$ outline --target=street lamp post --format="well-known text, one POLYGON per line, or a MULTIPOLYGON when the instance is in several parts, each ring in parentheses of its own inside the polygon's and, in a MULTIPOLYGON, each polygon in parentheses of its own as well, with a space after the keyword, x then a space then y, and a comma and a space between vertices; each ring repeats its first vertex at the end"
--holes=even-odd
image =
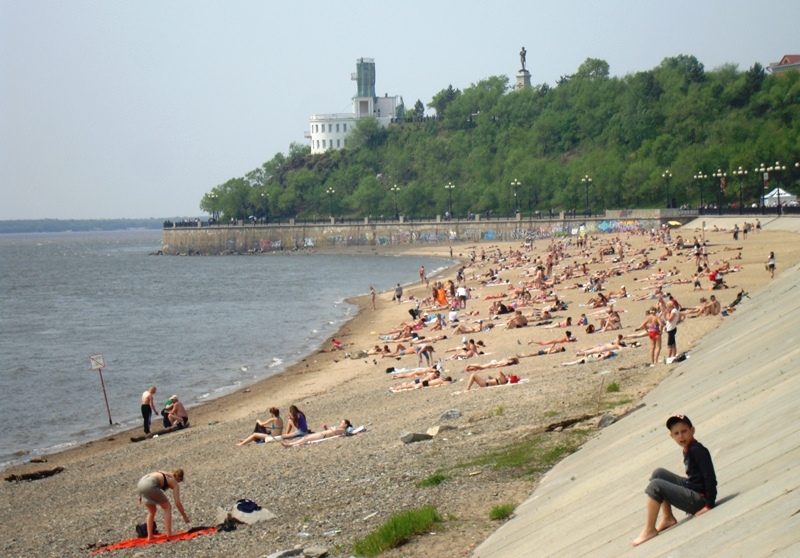
POLYGON ((518 189, 521 184, 517 179, 514 179, 511 184, 513 188, 514 193, 514 197, 515 215, 519 214, 518 195, 518 189))
POLYGON ((215 193, 213 193, 208 196, 211 200, 212 217, 215 222, 216 224, 218 220, 217 205, 218 195, 215 193))
POLYGON ((721 215, 722 213, 722 195, 724 191, 727 174, 720 170, 719 168, 718 171, 712 174, 712 176, 719 179, 717 194, 718 204, 718 214, 721 215))
POLYGON ((743 170, 741 166, 739 166, 738 169, 733 171, 732 174, 739 177, 739 214, 741 215, 743 212, 742 206, 743 208, 743 178, 746 178, 748 174, 748 170, 743 170))
POLYGON ((765 210, 765 194, 768 184, 769 176, 764 164, 762 163, 759 167, 755 167, 754 172, 758 172, 761 174, 762 180, 761 197, 760 195, 761 203, 761 213, 763 214, 765 210))
MULTIPOLYGON (((782 213, 782 209, 781 205, 780 194, 781 191, 779 182, 776 178, 776 183, 777 195, 778 199, 777 201, 778 213, 779 217, 782 213)), ((786 170, 786 166, 782 165, 777 161, 774 166, 770 166, 767 170, 775 173, 776 175, 780 171, 786 170)))
POLYGON ((663 172, 661 176, 665 179, 666 191, 666 208, 670 208, 671 206, 670 194, 669 185, 669 181, 672 175, 668 169, 663 172))
POLYGON ((330 206, 330 215, 332 219, 334 215, 333 206, 333 196, 335 192, 335 190, 329 187, 328 187, 326 191, 326 192, 329 196, 330 206))
POLYGON ((395 214, 395 220, 399 220, 399 215, 397 201, 397 192, 401 189, 395 184, 394 186, 390 188, 390 191, 392 191, 394 196, 395 214))
POLYGON ((589 193, 589 187, 592 183, 592 179, 586 174, 580 181, 585 185, 586 193, 586 208, 585 212, 586 216, 590 216, 589 193))
POLYGON ((699 206, 702 211, 704 202, 703 180, 709 177, 701 171, 694 175, 694 179, 698 181, 700 197, 699 200, 699 206))
POLYGON ((452 190, 456 187, 451 182, 447 182, 449 183, 444 187, 447 189, 449 197, 449 210, 448 208, 449 217, 452 218, 452 190))
POLYGON ((268 202, 269 196, 266 192, 262 192, 261 194, 263 211, 262 209, 262 215, 266 223, 268 212, 268 202))

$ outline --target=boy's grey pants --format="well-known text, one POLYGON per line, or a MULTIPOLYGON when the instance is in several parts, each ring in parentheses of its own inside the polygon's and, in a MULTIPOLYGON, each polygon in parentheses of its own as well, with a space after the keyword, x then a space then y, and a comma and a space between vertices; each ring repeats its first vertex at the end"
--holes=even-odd
POLYGON ((669 504, 690 514, 694 514, 705 506, 705 500, 699 493, 685 487, 687 479, 679 476, 663 468, 658 468, 653 472, 648 486, 645 491, 646 494, 661 504, 665 499, 669 504))

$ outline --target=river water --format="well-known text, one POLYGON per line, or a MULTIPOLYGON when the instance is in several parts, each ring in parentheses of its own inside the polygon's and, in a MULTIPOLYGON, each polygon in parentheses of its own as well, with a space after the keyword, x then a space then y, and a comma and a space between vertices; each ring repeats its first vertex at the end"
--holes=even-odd
POLYGON ((140 423, 140 394, 152 384, 158 386, 157 407, 174 392, 191 406, 277 373, 317 348, 357 310, 343 299, 367 293, 370 283, 379 291, 417 280, 420 264, 432 274, 453 264, 449 259, 347 255, 286 255, 211 257, 161 257, 148 254, 160 248, 161 231, 124 231, 116 232, 0 235, 0 422, 6 426, 0 436, 0 468, 32 456, 98 438, 140 423), (89 355, 102 354, 106 366, 102 373, 114 426, 110 426, 98 372, 90 370, 89 355))

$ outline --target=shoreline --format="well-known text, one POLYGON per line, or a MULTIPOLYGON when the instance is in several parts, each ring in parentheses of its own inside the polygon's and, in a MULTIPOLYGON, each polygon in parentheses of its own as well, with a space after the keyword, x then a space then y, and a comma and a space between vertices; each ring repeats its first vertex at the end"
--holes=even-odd
MULTIPOLYGON (((487 517, 493 505, 521 503, 552 463, 530 472, 520 468, 504 469, 481 460, 512 445, 541 442, 545 448, 569 448, 597 431, 592 420, 544 435, 546 425, 601 410, 621 415, 675 369, 675 365, 644 366, 646 347, 625 351, 612 360, 562 368, 559 362, 572 359, 573 350, 613 339, 614 332, 586 335, 577 329, 578 343, 566 345, 567 353, 527 359, 510 371, 529 381, 518 386, 465 391, 465 364, 483 364, 529 350, 528 339, 543 341, 564 333, 531 326, 517 330, 496 329, 474 335, 486 341, 487 354, 468 361, 444 361, 446 371, 459 381, 453 386, 390 394, 386 387, 397 382, 383 372, 387 365, 398 365, 396 360, 344 359, 344 352, 313 352, 285 371, 254 384, 248 393, 237 391, 190 410, 192 428, 135 444, 120 436, 55 453, 46 467, 66 466, 64 473, 32 483, 3 483, 0 511, 11 518, 0 529, 0 549, 10 556, 36 552, 44 540, 51 541, 50 551, 63 556, 86 555, 79 547, 93 541, 115 542, 132 535, 132 525, 143 520, 143 510, 135 501, 135 480, 152 470, 186 467, 188 478, 180 492, 193 525, 213 524, 215 507, 228 507, 239 498, 249 498, 278 515, 276 520, 159 549, 144 549, 144 557, 178 553, 214 556, 259 555, 300 545, 318 544, 328 547, 332 556, 349 556, 349 545, 399 511, 432 504, 445 518, 435 537, 418 537, 385 557, 467 555, 498 526, 487 517), (256 418, 263 419, 271 405, 283 410, 292 403, 308 414, 309 424, 316 431, 322 421, 348 419, 367 428, 367 434, 285 450, 273 443, 235 447, 236 441, 248 435, 256 418), (445 422, 452 429, 428 442, 406 445, 397 440, 402 432, 420 432, 443 423, 442 413, 457 408, 460 418, 445 422), (419 483, 440 471, 448 480, 434 487, 420 487, 419 483), (603 370, 606 385, 616 381, 620 392, 597 392, 603 370), (48 510, 72 509, 68 517, 48 510), (324 534, 338 528, 342 532, 333 536, 324 534)), ((409 305, 391 303, 392 291, 378 294, 378 312, 372 312, 368 294, 353 298, 360 310, 335 333, 356 350, 375 345, 376 334, 407 318, 409 305)), ((779 274, 800 258, 797 234, 763 233, 747 241, 742 272, 728 276, 729 283, 753 291, 770 280, 763 270, 764 252, 774 248, 779 256, 779 274)), ((680 255, 652 268, 611 278, 605 290, 616 290, 623 284, 638 294, 657 266, 680 266, 685 277, 690 265, 680 255)), ((686 320, 679 333, 679 351, 689 351, 725 318, 708 317, 686 320)), ((467 307, 485 318, 488 297, 508 289, 483 287, 474 278, 496 264, 488 262, 467 271, 468 284, 476 289, 467 307)), ((638 325, 649 301, 636 302, 629 298, 619 301, 625 334, 638 325)), ((563 295, 571 307, 556 317, 578 316, 591 293, 566 290, 563 295)), ((723 249, 733 245, 727 233, 711 233, 712 260, 736 255, 723 249)), ((683 306, 692 306, 705 291, 692 293, 690 283, 671 287, 683 306)), ((455 253, 494 246, 518 248, 519 242, 460 244, 455 253)), ((435 345, 438 357, 461 338, 460 334, 435 345)), ((714 292, 724 304, 733 299, 739 289, 714 292)), ((521 269, 510 269, 501 275, 516 286, 521 269)), ((449 248, 444 244, 413 255, 440 255, 449 248)), ((404 295, 427 292, 417 281, 404 295)), ((536 242, 532 256, 540 255, 549 242, 536 242)), ((398 366, 413 366, 414 357, 404 357, 398 366)), ((35 464, 16 468, 21 473, 33 471, 35 464)), ((644 237, 631 237, 632 244, 645 245, 644 237)), ((567 263, 588 259, 574 255, 567 263)))
MULTIPOLYGON (((296 373, 313 373, 325 367, 331 359, 321 358, 329 354, 325 348, 330 345, 332 339, 343 337, 342 333, 369 308, 369 293, 343 298, 342 301, 355 307, 354 313, 349 317, 345 318, 335 331, 306 353, 298 354, 296 360, 281 370, 249 383, 244 383, 238 386, 231 385, 227 392, 215 397, 204 399, 186 407, 190 415, 191 428, 213 420, 212 413, 207 407, 214 407, 213 414, 233 409, 232 399, 243 395, 246 404, 254 404, 250 399, 256 399, 271 391, 274 382, 281 386, 284 382, 278 382, 278 378, 296 373), (302 365, 317 355, 322 355, 312 362, 319 365, 312 368, 302 365), (320 364, 316 360, 325 360, 320 364)), ((69 454, 86 450, 97 444, 103 444, 103 450, 117 446, 110 442, 133 443, 130 438, 143 435, 140 418, 133 417, 133 426, 122 426, 119 422, 120 430, 81 440, 67 441, 49 448, 14 451, 19 457, 0 464, 0 472, 12 471, 30 464, 30 459, 43 459, 56 458, 62 454, 69 454)), ((448 255, 434 255, 398 248, 391 254, 364 254, 360 250, 353 254, 358 256, 397 257, 411 256, 449 259, 448 255)), ((268 255, 314 256, 315 251, 308 251, 256 254, 257 256, 268 255)), ((163 430, 160 414, 152 417, 152 433, 157 434, 163 430)), ((436 277, 452 272, 464 262, 444 268, 436 272, 436 277)), ((316 253, 331 255, 348 255, 339 249, 331 248, 316 253)), ((404 289, 422 286, 421 281, 413 281, 403 285, 404 289)), ((394 293, 394 287, 380 292, 378 296, 394 293)), ((237 399, 237 406, 243 402, 237 399)))

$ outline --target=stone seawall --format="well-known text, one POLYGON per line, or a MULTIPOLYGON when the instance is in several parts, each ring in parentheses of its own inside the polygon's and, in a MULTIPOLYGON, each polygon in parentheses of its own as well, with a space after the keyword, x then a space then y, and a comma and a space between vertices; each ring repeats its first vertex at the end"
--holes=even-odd
POLYGON ((223 254, 265 252, 320 247, 367 246, 427 243, 454 243, 483 241, 507 241, 572 236, 582 234, 618 233, 641 228, 659 227, 663 221, 672 217, 653 215, 639 217, 618 215, 614 217, 541 220, 499 220, 371 223, 315 224, 250 225, 246 224, 163 228, 162 253, 167 254, 223 254))

